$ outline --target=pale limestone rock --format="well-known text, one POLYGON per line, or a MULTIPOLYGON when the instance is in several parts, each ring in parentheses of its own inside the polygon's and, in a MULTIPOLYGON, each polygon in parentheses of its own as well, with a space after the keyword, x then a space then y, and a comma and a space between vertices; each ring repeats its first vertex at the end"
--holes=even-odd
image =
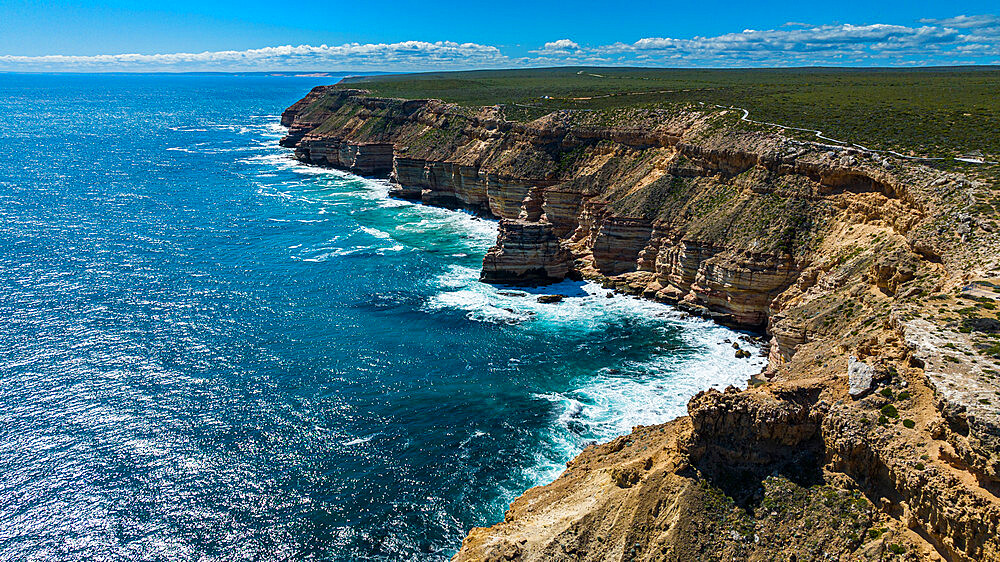
POLYGON ((849 388, 849 393, 851 397, 856 399, 861 397, 871 390, 874 377, 874 369, 868 364, 858 361, 856 357, 850 355, 848 368, 849 388))
POLYGON ((505 219, 500 221, 500 231, 496 245, 489 250, 484 258, 481 280, 488 283, 523 285, 542 285, 560 281, 566 277, 572 263, 572 256, 561 244, 549 223, 505 219))

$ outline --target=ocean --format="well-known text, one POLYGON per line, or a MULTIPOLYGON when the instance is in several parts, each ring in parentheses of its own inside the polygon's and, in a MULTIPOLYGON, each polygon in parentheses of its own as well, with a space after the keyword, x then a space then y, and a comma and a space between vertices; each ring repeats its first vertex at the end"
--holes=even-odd
POLYGON ((0 75, 0 455, 0 560, 447 560, 470 528, 500 522, 509 503, 529 487, 549 483, 586 444, 683 415, 688 398, 701 389, 743 384, 765 359, 736 359, 729 343, 744 335, 663 305, 609 293, 593 283, 571 282, 530 290, 479 284, 481 257, 495 240, 497 224, 487 218, 388 198, 388 182, 299 164, 280 146, 279 113, 313 87, 338 78, 210 75, 0 75), (559 304, 539 304, 537 294, 567 294, 559 304))

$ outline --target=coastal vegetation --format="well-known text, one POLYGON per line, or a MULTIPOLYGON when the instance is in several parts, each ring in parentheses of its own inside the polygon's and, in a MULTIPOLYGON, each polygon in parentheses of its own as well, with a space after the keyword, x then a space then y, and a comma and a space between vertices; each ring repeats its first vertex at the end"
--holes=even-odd
MULTIPOLYGON (((714 110, 716 105, 746 108, 752 120, 823 131, 825 135, 877 149, 889 149, 912 155, 935 157, 964 155, 996 160, 1000 152, 1000 105, 995 102, 1000 86, 1000 67, 944 67, 913 69, 847 69, 819 68, 769 69, 668 69, 573 67, 563 68, 411 74, 344 78, 340 86, 369 89, 374 95, 412 99, 433 98, 471 107, 502 105, 506 119, 525 121, 562 109, 605 110, 624 108, 664 108, 681 105, 695 109, 702 105, 714 110)), ((795 135, 814 139, 811 133, 799 132, 795 135)))

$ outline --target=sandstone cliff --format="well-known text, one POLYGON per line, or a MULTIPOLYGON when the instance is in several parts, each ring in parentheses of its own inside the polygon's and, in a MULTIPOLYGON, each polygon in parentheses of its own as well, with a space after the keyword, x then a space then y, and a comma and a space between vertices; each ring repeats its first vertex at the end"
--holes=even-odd
POLYGON ((733 112, 694 105, 672 109, 553 113, 529 123, 506 120, 503 107, 467 108, 436 101, 376 98, 358 90, 321 86, 286 111, 281 120, 290 129, 283 141, 301 161, 374 175, 389 174, 397 185, 394 194, 432 204, 467 208, 501 219, 498 244, 485 255, 482 278, 490 283, 545 283, 578 274, 619 290, 660 300, 732 325, 763 330, 771 336, 769 366, 746 391, 706 392, 691 400, 688 417, 587 449, 554 484, 528 491, 495 527, 472 530, 457 560, 881 559, 887 557, 1000 560, 1000 389, 995 301, 1000 299, 996 214, 989 182, 875 154, 797 141, 774 130, 741 122, 733 112))

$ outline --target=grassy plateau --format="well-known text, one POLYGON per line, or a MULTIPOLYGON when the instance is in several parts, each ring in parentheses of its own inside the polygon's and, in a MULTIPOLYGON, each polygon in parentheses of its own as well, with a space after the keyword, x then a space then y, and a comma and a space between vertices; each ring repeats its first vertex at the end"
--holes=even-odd
POLYGON ((416 99, 433 98, 468 106, 503 105, 506 117, 515 120, 530 120, 560 109, 597 110, 628 108, 662 108, 684 104, 735 106, 749 110, 750 119, 824 131, 824 135, 878 149, 889 149, 916 156, 941 157, 970 155, 995 160, 1000 156, 1000 67, 942 67, 911 69, 844 69, 822 68, 769 69, 675 69, 564 67, 544 69, 448 72, 344 78, 340 87, 367 89, 380 96, 416 99))

